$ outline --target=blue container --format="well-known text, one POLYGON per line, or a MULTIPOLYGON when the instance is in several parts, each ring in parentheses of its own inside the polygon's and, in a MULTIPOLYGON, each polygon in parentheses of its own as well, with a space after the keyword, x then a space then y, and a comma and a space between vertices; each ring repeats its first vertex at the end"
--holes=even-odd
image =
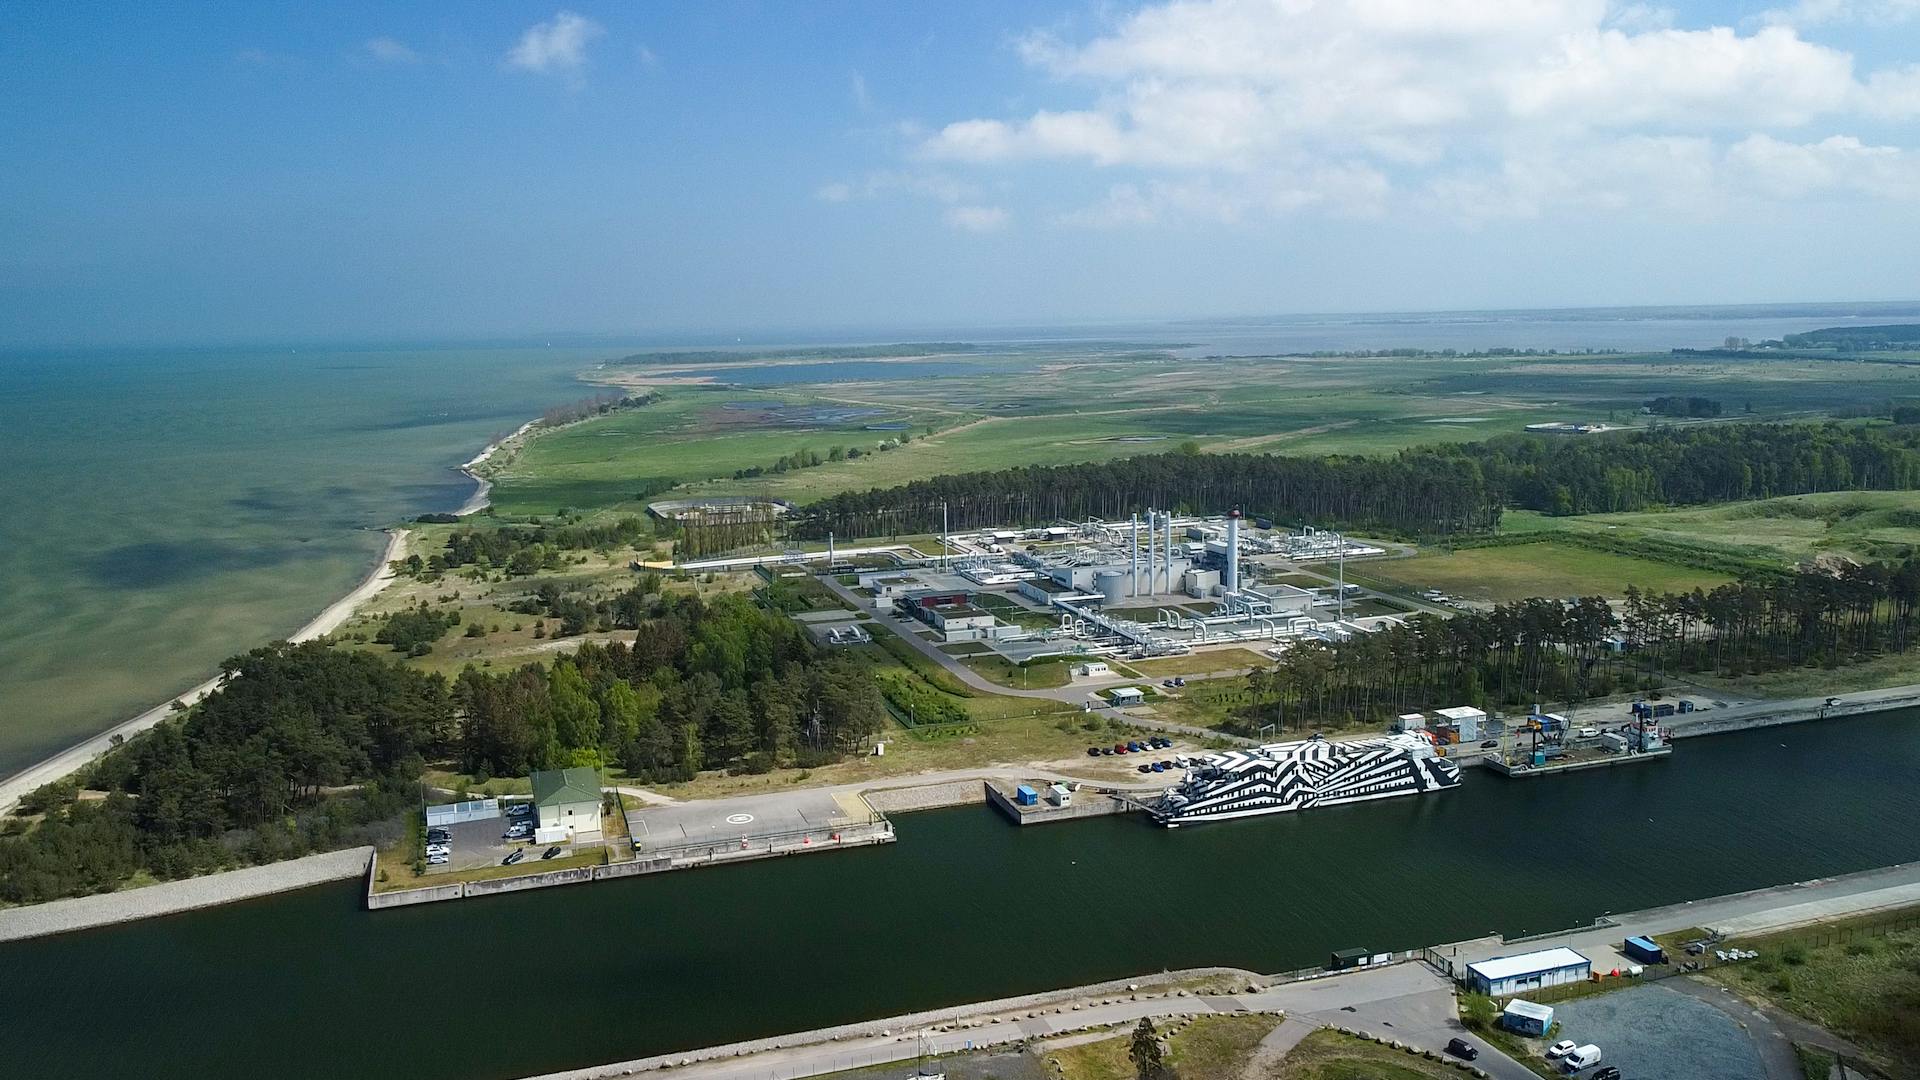
POLYGON ((1622 951, 1631 958, 1643 964, 1665 964, 1666 958, 1663 948, 1645 936, 1636 936, 1625 939, 1622 951))
POLYGON ((1023 806, 1033 806, 1038 804, 1038 792, 1028 785, 1020 785, 1016 791, 1016 802, 1023 806))

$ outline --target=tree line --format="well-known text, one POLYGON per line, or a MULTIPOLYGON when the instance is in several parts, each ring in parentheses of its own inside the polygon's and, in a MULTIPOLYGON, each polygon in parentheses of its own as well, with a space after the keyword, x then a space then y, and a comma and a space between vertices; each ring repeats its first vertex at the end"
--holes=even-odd
POLYGON ((1492 530, 1506 506, 1559 514, 1631 511, 1662 505, 1698 504, 1824 491, 1871 489, 1905 490, 1920 486, 1920 434, 1909 429, 1837 424, 1742 424, 1655 428, 1613 435, 1574 438, 1516 435, 1454 446, 1417 447, 1386 457, 1167 453, 1092 464, 1036 466, 941 476, 892 487, 831 496, 806 506, 792 518, 791 531, 798 537, 901 535, 940 529, 944 505, 952 529, 1096 518, 1120 519, 1148 505, 1195 513, 1219 513, 1234 508, 1283 521, 1402 535, 1443 536, 1492 530))
POLYGON ((398 836, 397 816, 418 800, 417 781, 427 759, 445 751, 457 728, 447 681, 366 652, 333 649, 320 642, 278 643, 226 661, 223 686, 191 709, 122 744, 77 776, 35 791, 23 809, 47 815, 38 828, 0 841, 0 900, 24 903, 114 888, 140 870, 163 880, 398 836), (78 799, 81 787, 106 794, 103 799, 78 799))
POLYGON ((764 772, 777 764, 820 764, 859 750, 884 721, 884 706, 868 665, 851 655, 817 650, 795 624, 740 597, 666 599, 654 593, 632 644, 583 645, 577 654, 495 675, 470 666, 454 683, 371 652, 283 641, 226 661, 221 687, 197 704, 108 752, 80 774, 31 793, 21 812, 45 817, 37 825, 12 817, 0 838, 0 902, 27 903, 117 888, 137 872, 168 879, 401 837, 405 812, 418 806, 426 763, 456 758, 481 774, 521 775, 538 768, 616 762, 645 780, 688 779, 699 769, 729 766, 764 772))
POLYGON ((632 645, 584 643, 575 655, 495 675, 470 666, 456 680, 453 692, 463 719, 460 750, 466 768, 479 774, 518 775, 538 768, 618 762, 631 775, 655 781, 688 780, 701 769, 734 766, 763 772, 777 765, 819 763, 858 750, 884 723, 884 707, 868 666, 849 654, 821 651, 791 619, 761 610, 744 597, 730 594, 706 603, 693 596, 658 598, 653 614, 641 625, 632 645))
POLYGON ((1920 596, 1920 559, 1852 566, 1835 573, 1815 569, 1760 573, 1708 590, 1656 595, 1630 588, 1618 613, 1601 597, 1561 600, 1534 598, 1445 618, 1422 613, 1385 629, 1336 642, 1295 644, 1272 668, 1251 673, 1233 725, 1248 735, 1272 723, 1291 734, 1349 722, 1377 722, 1407 711, 1462 704, 1509 709, 1585 700, 1658 685, 1663 671, 1747 675, 1800 666, 1836 666, 1910 648, 1920 596))

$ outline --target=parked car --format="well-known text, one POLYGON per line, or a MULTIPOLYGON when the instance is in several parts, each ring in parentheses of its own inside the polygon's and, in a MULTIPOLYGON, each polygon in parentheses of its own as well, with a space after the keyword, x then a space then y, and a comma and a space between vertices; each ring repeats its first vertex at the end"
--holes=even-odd
POLYGON ((1480 749, 1498 749, 1499 743, 1497 739, 1484 740, 1480 745, 1480 749))
POLYGON ((1449 1040, 1446 1046, 1446 1051, 1450 1054, 1469 1061, 1477 1059, 1478 1051, 1476 1047, 1461 1038, 1456 1037, 1449 1040))
POLYGON ((1168 678, 1163 680, 1162 686, 1165 688, 1173 688, 1174 684, 1172 679, 1168 678))
POLYGON ((1152 768, 1151 764, 1144 763, 1135 767, 1137 771, 1144 774, 1150 772, 1152 768))
POLYGON ((547 849, 541 856, 542 861, 547 860, 560 855, 562 851, 562 847, 556 845, 547 849))
POLYGON ((1622 1080, 1622 1074, 1618 1068, 1611 1066, 1605 1066, 1594 1073, 1589 1080, 1622 1080))
POLYGON ((1559 1060, 1576 1049, 1577 1044, 1569 1040, 1560 1040, 1549 1047, 1546 1052, 1546 1057, 1550 1060, 1559 1060))
POLYGON ((1165 762, 1154 762, 1150 767, 1153 772, 1158 773, 1166 771, 1167 766, 1165 762))
POLYGON ((450 856, 445 854, 439 855, 429 855, 426 859, 427 865, 444 865, 450 861, 450 856))
POLYGON ((1099 751, 1100 755, 1105 756, 1112 756, 1115 752, 1113 748, 1107 747, 1109 748, 1100 748, 1099 751))
POLYGON ((525 858, 525 849, 518 849, 506 856, 502 861, 502 865, 514 865, 525 858))
POLYGON ((451 839, 450 831, 442 827, 432 827, 426 830, 427 839, 432 840, 436 840, 443 841, 451 839))
POLYGON ((1117 743, 1112 747, 1112 752, 1117 755, 1123 755, 1129 752, 1128 745, 1121 743, 1117 743))
POLYGON ((1087 753, 1089 757, 1097 757, 1101 755, 1101 748, 1097 747, 1089 747, 1087 753))
POLYGON ((1186 683, 1183 677, 1176 676, 1173 681, 1175 687, 1184 687, 1186 683))

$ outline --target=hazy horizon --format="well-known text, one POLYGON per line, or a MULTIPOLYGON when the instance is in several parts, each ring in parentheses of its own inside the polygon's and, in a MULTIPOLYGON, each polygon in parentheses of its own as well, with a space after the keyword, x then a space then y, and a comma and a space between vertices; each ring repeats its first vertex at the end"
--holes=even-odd
POLYGON ((1920 244, 1920 69, 1908 46, 1920 21, 1915 0, 1697 0, 1666 6, 1596 0, 1287 4, 1247 0, 992 2, 949 9, 862 3, 638 7, 598 2, 486 7, 11 7, 0 13, 0 133, 13 167, 0 174, 0 346, 533 339, 564 334, 678 339, 912 327, 1086 325, 1296 313, 1428 312, 1886 298, 1920 295, 1911 254, 1920 244))

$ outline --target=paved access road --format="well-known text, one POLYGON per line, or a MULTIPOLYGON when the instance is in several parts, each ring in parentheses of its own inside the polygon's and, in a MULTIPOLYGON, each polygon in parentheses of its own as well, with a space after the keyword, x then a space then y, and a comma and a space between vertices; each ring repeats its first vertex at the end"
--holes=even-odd
MULTIPOLYGON (((1106 993, 1052 1002, 1043 1008, 1003 1009, 989 1003, 966 1010, 968 1027, 944 1032, 906 1018, 860 1025, 871 1034, 762 1050, 741 1056, 724 1047, 706 1059, 679 1066, 679 1054, 554 1074, 538 1080, 596 1080, 664 1066, 670 1080, 790 1080, 912 1059, 920 1053, 944 1054, 1066 1035, 1089 1026, 1114 1026, 1122 1031, 1144 1017, 1162 1020, 1181 1015, 1228 1014, 1282 1010, 1304 1027, 1334 1024, 1371 1031, 1419 1048, 1439 1050, 1463 1028, 1445 1018, 1453 1009, 1452 985, 1423 964, 1403 963, 1245 993, 1181 997, 1106 993)), ((1501 1080, 1534 1080, 1535 1074, 1488 1047, 1475 1064, 1501 1080)))

